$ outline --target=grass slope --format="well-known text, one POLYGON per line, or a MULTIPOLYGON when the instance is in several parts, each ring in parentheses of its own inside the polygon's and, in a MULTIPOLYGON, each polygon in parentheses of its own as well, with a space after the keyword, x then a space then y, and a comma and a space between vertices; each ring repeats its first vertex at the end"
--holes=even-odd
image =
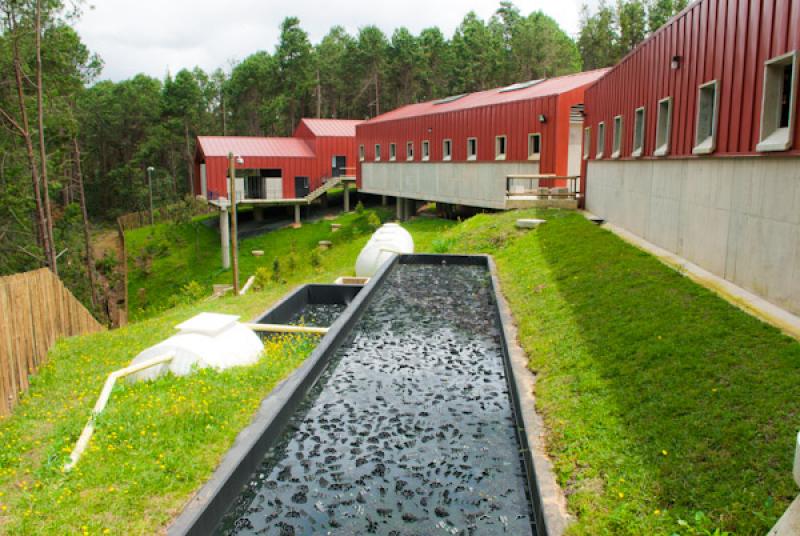
MULTIPOLYGON (((299 266, 297 274, 285 274, 287 280, 246 296, 181 305, 152 318, 110 332, 61 340, 50 353, 49 361, 31 381, 31 387, 9 418, 0 418, 0 534, 152 534, 160 532, 179 511, 193 492, 207 479, 240 430, 247 425, 261 399, 308 355, 313 346, 308 339, 289 337, 267 346, 264 359, 256 366, 217 373, 207 370, 185 378, 166 378, 152 383, 118 386, 98 424, 96 434, 76 470, 66 475, 60 471, 82 428, 108 374, 128 364, 138 352, 174 333, 174 325, 202 311, 227 312, 252 318, 300 282, 329 282, 339 275, 352 274, 355 258, 367 237, 336 233, 336 246, 322 254, 320 266, 299 266)), ((275 233, 294 237, 297 254, 308 258, 307 246, 328 235, 330 229, 320 225, 275 233)), ((419 219, 406 225, 422 248, 428 247, 434 236, 451 223, 433 219, 419 219)), ((272 243, 276 253, 288 254, 289 237, 281 236, 272 243)), ((197 274, 194 267, 186 268, 182 282, 197 274)), ((346 223, 355 216, 347 215, 342 221, 346 223)), ((164 294, 170 287, 163 282, 164 294)))
MULTIPOLYGON (((181 302, 196 299, 192 289, 185 288, 192 282, 198 283, 201 295, 210 295, 212 283, 231 283, 231 271, 221 269, 219 234, 196 219, 190 223, 176 225, 164 224, 141 228, 126 233, 129 265, 129 283, 130 317, 134 320, 150 317, 181 302)), ((300 229, 286 228, 239 241, 241 285, 260 268, 272 269, 275 258, 280 258, 282 279, 295 282, 306 282, 321 269, 312 265, 310 254, 321 240, 331 240, 334 244, 333 249, 321 253, 322 269, 328 266, 341 266, 345 273, 352 272, 353 260, 369 237, 369 230, 352 229, 363 219, 356 211, 335 218, 305 224, 300 229), (343 229, 335 234, 331 230, 331 223, 343 224, 343 229), (264 250, 264 257, 254 257, 251 250, 264 250), (295 262, 294 270, 289 268, 290 256, 295 262)), ((430 218, 419 218, 410 224, 419 247, 426 248, 440 229, 452 223, 430 218)), ((390 213, 385 209, 377 209, 376 214, 384 221, 390 213)))
POLYGON ((477 216, 447 233, 434 244, 439 251, 491 253, 495 256, 504 290, 518 323, 521 342, 530 357, 530 367, 538 373, 536 400, 550 430, 548 443, 558 477, 578 522, 568 531, 573 535, 630 534, 709 534, 717 527, 743 535, 765 534, 797 493, 791 475, 794 439, 800 424, 800 344, 747 314, 577 214, 554 211, 477 216), (530 233, 515 230, 512 221, 523 215, 543 217, 549 222, 530 233))

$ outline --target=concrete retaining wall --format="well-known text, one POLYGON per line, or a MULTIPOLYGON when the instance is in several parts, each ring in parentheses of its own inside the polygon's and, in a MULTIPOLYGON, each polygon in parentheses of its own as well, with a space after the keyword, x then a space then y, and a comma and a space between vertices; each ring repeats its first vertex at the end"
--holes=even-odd
POLYGON ((361 164, 362 191, 368 193, 487 208, 505 209, 506 176, 517 174, 537 174, 539 170, 538 162, 365 162, 361 164))
POLYGON ((795 314, 800 314, 800 158, 719 158, 628 161, 589 161, 587 174, 587 210, 750 291, 795 314))

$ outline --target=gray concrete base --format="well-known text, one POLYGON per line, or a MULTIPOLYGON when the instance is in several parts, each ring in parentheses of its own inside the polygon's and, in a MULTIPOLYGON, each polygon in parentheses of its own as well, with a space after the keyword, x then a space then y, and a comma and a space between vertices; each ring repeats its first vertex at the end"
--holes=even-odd
POLYGON ((743 288, 795 314, 800 314, 800 158, 793 156, 771 157, 744 157, 589 161, 587 171, 586 208, 598 216, 743 288))
POLYGON ((767 536, 796 536, 800 534, 800 497, 797 497, 779 520, 777 524, 771 529, 767 536))

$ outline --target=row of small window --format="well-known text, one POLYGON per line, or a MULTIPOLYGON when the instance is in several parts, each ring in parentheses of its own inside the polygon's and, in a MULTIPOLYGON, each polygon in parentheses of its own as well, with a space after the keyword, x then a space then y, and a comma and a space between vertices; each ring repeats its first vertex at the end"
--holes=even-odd
MULTIPOLYGON (((793 52, 768 60, 765 64, 759 143, 755 149, 762 152, 787 150, 792 146, 795 102, 797 87, 795 79, 798 65, 798 52, 793 52)), ((716 149, 719 81, 713 80, 699 86, 698 91, 694 154, 710 154, 716 149)), ((673 110, 672 96, 658 101, 655 150, 653 156, 664 156, 669 153, 673 110)), ((632 158, 643 156, 646 114, 645 106, 635 109, 632 158)), ((624 129, 623 116, 619 115, 614 118, 611 158, 620 157, 624 129)), ((604 122, 599 122, 598 127, 596 158, 601 158, 605 155, 606 126, 604 122)), ((591 130, 587 127, 584 132, 584 159, 588 158, 590 153, 591 130)))
MULTIPOLYGON (((533 160, 539 160, 541 153, 541 133, 528 134, 528 159, 533 160)), ((503 135, 495 137, 495 160, 506 160, 508 141, 507 136, 503 135)), ((478 151, 478 139, 474 137, 469 137, 466 142, 467 160, 476 160, 478 151)), ((452 161, 453 144, 451 139, 445 139, 442 143, 442 161, 452 161)), ((429 161, 431 154, 429 141, 425 139, 422 143, 422 161, 429 161)), ((414 161, 414 143, 409 141, 406 145, 406 161, 414 161)), ((389 143, 389 161, 397 161, 396 143, 389 143)), ((374 144, 374 161, 381 161, 381 144, 374 144)), ((359 145, 359 161, 365 161, 365 145, 359 145)))

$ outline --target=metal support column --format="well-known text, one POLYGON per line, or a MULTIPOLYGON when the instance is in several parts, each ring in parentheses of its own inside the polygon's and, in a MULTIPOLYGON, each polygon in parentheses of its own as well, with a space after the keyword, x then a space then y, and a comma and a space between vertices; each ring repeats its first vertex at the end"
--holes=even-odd
POLYGON ((295 204, 294 207, 294 221, 296 225, 300 225, 301 223, 301 209, 300 204, 295 204))
POLYGON ((344 207, 344 212, 349 212, 350 210, 349 187, 349 186, 348 182, 344 181, 343 184, 344 207))
POLYGON ((230 248, 230 243, 229 220, 227 206, 222 206, 220 210, 220 234, 221 240, 222 262, 223 269, 229 269, 231 265, 230 248))

